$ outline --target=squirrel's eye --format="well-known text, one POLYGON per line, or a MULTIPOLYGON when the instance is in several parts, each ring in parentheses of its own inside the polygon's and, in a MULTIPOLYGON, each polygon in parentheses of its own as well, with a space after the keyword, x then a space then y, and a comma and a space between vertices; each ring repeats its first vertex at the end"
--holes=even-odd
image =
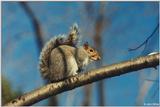
POLYGON ((93 52, 92 48, 91 50, 90 48, 90 52, 93 52))

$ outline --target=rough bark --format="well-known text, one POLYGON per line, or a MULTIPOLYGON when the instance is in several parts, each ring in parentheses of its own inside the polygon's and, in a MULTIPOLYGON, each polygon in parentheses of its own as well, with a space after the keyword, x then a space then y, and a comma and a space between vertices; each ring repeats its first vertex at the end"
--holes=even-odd
POLYGON ((58 94, 75 88, 78 87, 94 82, 107 78, 109 78, 117 76, 131 72, 139 70, 146 68, 154 67, 154 68, 159 65, 159 53, 157 53, 157 54, 145 56, 146 57, 141 57, 127 61, 119 63, 106 66, 99 68, 100 69, 91 70, 88 72, 83 73, 69 78, 63 81, 58 82, 49 84, 25 94, 22 96, 18 98, 13 100, 5 105, 6 106, 18 106, 31 105, 42 100, 47 98, 53 95, 57 95, 58 94))

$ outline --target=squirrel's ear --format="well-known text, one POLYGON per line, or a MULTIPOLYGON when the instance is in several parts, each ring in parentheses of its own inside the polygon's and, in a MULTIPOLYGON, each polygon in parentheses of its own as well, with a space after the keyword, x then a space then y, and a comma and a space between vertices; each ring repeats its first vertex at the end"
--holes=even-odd
POLYGON ((88 45, 89 47, 88 42, 85 42, 83 46, 85 49, 88 49, 88 45))

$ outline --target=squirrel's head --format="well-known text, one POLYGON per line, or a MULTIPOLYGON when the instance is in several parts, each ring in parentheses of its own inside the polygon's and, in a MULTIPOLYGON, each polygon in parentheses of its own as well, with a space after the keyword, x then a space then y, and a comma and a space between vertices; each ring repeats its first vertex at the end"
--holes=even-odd
POLYGON ((98 52, 93 48, 88 45, 88 42, 84 43, 83 47, 86 51, 88 54, 90 59, 96 61, 96 60, 100 60, 101 58, 98 52))

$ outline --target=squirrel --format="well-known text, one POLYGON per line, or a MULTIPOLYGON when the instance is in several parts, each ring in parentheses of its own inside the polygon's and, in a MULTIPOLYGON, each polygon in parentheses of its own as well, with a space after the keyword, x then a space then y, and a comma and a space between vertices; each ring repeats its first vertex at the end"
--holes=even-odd
POLYGON ((83 44, 83 46, 77 46, 79 37, 78 38, 79 32, 78 25, 76 24, 71 27, 71 31, 68 36, 69 37, 58 35, 60 36, 53 37, 50 41, 46 43, 40 54, 40 60, 39 67, 42 77, 48 81, 53 82, 55 82, 63 80, 71 76, 73 76, 77 74, 82 71, 83 68, 93 61, 100 60, 101 58, 98 52, 86 43, 83 44))

